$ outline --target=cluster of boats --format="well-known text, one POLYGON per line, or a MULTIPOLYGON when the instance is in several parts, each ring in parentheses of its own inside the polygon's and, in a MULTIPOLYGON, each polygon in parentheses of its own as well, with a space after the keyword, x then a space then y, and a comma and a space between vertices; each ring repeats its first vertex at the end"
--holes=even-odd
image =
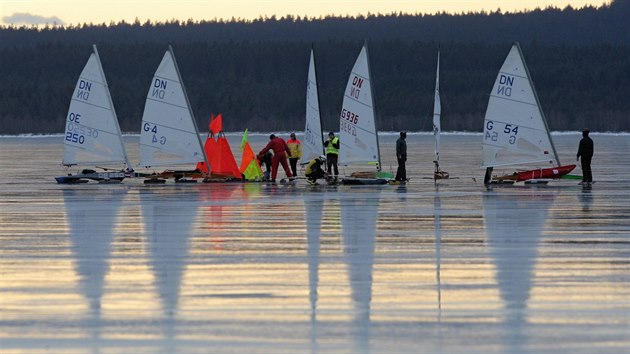
MULTIPOLYGON (((134 171, 127 155, 115 111, 96 46, 93 50, 77 82, 68 111, 64 140, 63 166, 90 166, 77 173, 55 178, 61 184, 86 183, 91 180, 101 183, 118 183, 127 178, 143 178, 145 183, 164 183, 168 178, 180 183, 191 182, 263 181, 263 174, 259 162, 248 143, 246 130, 241 147, 243 151, 241 165, 237 166, 219 122, 211 121, 209 134, 204 145, 200 135, 172 48, 169 47, 154 75, 147 95, 140 132, 138 168, 157 168, 196 164, 195 169, 144 173, 134 171), (101 166, 120 166, 114 169, 101 166)), ((515 42, 500 70, 491 93, 484 121, 483 148, 483 165, 486 169, 485 183, 545 182, 550 179, 566 177, 577 166, 573 165, 561 166, 550 133, 519 44, 515 42), (506 166, 542 164, 544 165, 500 176, 493 175, 493 168, 506 166)), ((344 184, 379 184, 396 183, 391 173, 382 171, 373 89, 371 78, 367 42, 360 52, 350 74, 344 94, 340 118, 340 164, 356 171, 339 179, 344 184)), ((306 98, 306 121, 303 140, 302 164, 325 153, 320 113, 314 53, 311 49, 306 98)), ((450 178, 449 173, 441 170, 439 163, 441 110, 439 84, 439 54, 438 50, 433 121, 433 130, 435 141, 434 179, 450 178)))

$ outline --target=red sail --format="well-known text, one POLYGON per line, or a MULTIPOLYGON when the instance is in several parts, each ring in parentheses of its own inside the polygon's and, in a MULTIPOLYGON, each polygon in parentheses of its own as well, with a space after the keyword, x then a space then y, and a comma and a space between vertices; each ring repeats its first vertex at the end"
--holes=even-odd
MULTIPOLYGON (((211 161, 212 156, 212 152, 217 149, 216 148, 217 142, 210 135, 206 140, 204 147, 205 153, 208 160, 213 169, 214 164, 212 160, 211 161)), ((206 173, 208 173, 208 169, 205 163, 203 162, 198 162, 197 166, 196 168, 200 171, 206 173)))
POLYGON ((222 114, 218 114, 217 116, 212 119, 209 126, 211 135, 217 135, 221 132, 223 131, 222 124, 222 114))

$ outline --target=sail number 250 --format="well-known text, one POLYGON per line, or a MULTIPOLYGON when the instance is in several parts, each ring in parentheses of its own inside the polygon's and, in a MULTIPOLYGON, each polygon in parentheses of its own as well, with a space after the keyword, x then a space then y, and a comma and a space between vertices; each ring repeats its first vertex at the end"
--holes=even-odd
POLYGON ((492 121, 487 121, 486 125, 485 136, 485 140, 498 141, 500 133, 505 134, 509 136, 507 141, 511 144, 514 144, 516 141, 516 136, 518 132, 519 127, 515 125, 509 124, 505 124, 503 131, 495 130, 494 127, 495 123, 492 121))

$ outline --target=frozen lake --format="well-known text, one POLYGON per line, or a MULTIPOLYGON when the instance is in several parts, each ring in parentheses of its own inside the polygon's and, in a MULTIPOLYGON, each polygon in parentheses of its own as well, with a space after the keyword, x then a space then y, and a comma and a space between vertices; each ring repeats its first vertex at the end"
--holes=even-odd
MULTIPOLYGON (((120 185, 57 185, 53 178, 65 173, 61 167, 62 137, 0 137, 0 351, 4 353, 208 353, 532 353, 630 353, 630 135, 594 135, 593 188, 584 189, 574 180, 561 180, 545 186, 484 188, 481 167, 481 135, 443 135, 440 166, 456 178, 433 184, 433 141, 431 135, 408 135, 410 183, 405 186, 327 186, 244 184, 146 185, 129 179, 120 185)), ((553 135, 562 163, 574 163, 580 135, 576 134, 553 135)), ((384 169, 395 168, 394 134, 381 135, 384 169)), ((137 161, 137 136, 126 136, 125 140, 131 161, 137 161)), ((267 135, 249 136, 254 150, 259 151, 267 141, 267 135)), ((234 150, 239 150, 239 134, 228 137, 234 150)))

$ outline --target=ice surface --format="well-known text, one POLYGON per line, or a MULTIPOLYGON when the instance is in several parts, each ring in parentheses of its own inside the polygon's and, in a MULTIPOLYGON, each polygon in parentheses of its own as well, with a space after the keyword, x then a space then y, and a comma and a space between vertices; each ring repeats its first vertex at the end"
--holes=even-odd
MULTIPOLYGON (((521 186, 487 189, 482 185, 481 135, 443 135, 440 166, 456 178, 432 183, 433 137, 409 134, 408 175, 413 179, 405 186, 307 186, 302 179, 297 185, 231 184, 162 185, 146 186, 134 179, 119 185, 57 185, 53 177, 61 175, 62 137, 0 138, 0 348, 3 353, 93 352, 112 353, 328 353, 529 353, 533 352, 598 353, 630 352, 630 138, 626 135, 594 135, 596 154, 593 161, 594 186, 584 189, 574 180, 557 181, 545 186, 521 186)), ((553 136, 563 164, 574 161, 579 135, 553 136)), ((394 135, 381 136, 384 167, 395 169, 394 135)), ((131 161, 137 161, 137 137, 125 137, 131 161)), ((259 150, 267 140, 265 135, 251 138, 254 149, 259 150)), ((229 136, 232 147, 238 147, 240 136, 229 136)))

